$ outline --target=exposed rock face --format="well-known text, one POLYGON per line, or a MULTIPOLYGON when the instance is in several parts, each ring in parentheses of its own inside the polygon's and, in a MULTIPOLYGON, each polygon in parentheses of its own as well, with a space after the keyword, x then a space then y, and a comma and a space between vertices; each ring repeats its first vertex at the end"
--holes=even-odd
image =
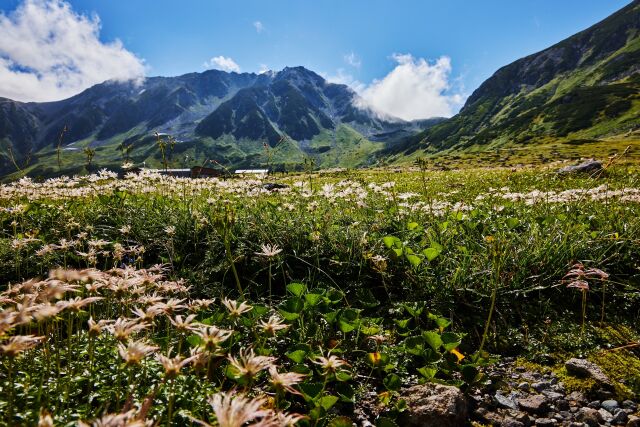
POLYGON ((572 358, 565 363, 565 367, 569 373, 576 376, 592 378, 604 387, 611 389, 613 388, 613 384, 611 381, 597 365, 585 359, 572 358))
POLYGON ((599 161, 593 159, 589 159, 577 165, 567 166, 562 168, 557 171, 561 174, 580 173, 591 173, 599 171, 603 169, 602 163, 599 161))
POLYGON ((467 402, 463 393, 456 387, 430 383, 413 386, 402 391, 402 396, 406 401, 408 406, 408 410, 403 420, 402 426, 414 426, 427 427, 431 426, 446 427, 462 426, 466 424, 467 416, 467 402))

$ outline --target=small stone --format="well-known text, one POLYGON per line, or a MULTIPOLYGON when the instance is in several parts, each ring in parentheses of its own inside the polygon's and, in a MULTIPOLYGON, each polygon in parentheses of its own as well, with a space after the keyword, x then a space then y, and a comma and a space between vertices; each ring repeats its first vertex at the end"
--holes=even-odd
POLYGON ((572 413, 568 411, 560 411, 558 414, 562 416, 562 418, 566 420, 570 420, 572 417, 572 413))
POLYGON ((588 403, 587 407, 594 409, 599 409, 601 406, 601 402, 596 400, 597 401, 592 401, 588 403))
POLYGON ((573 358, 564 363, 568 373, 577 376, 588 377, 593 379, 604 386, 611 389, 613 385, 611 381, 597 365, 585 359, 573 358))
POLYGON ((629 400, 626 400, 622 402, 622 404, 623 408, 627 409, 631 409, 632 411, 636 411, 638 407, 637 406, 633 401, 629 400))
POLYGON ((571 423, 567 425, 570 427, 584 427, 586 424, 582 422, 571 422, 571 423))
POLYGON ((550 418, 539 418, 537 419, 536 420, 535 425, 541 427, 552 427, 557 425, 558 424, 556 419, 550 418))
POLYGON ((546 390, 544 390, 543 392, 542 390, 542 394, 548 398, 553 402, 554 402, 563 398, 564 396, 563 394, 552 391, 546 390))
POLYGON ((532 388, 539 392, 543 392, 541 391, 546 390, 550 387, 551 384, 549 382, 543 381, 541 382, 536 382, 532 384, 531 385, 532 388))
POLYGON ((499 407, 515 410, 517 409, 517 406, 515 402, 509 398, 499 393, 495 393, 497 394, 494 397, 494 403, 499 407))
POLYGON ((501 425, 503 427, 525 427, 525 424, 510 417, 506 417, 502 420, 501 425))
POLYGON ((545 396, 541 395, 534 395, 529 397, 525 398, 518 399, 518 405, 525 411, 531 414, 545 414, 548 410, 548 402, 545 396))
POLYGON ((520 382, 517 387, 519 390, 528 391, 530 387, 529 383, 525 382, 520 382))
POLYGON ((569 402, 565 399, 560 399, 555 402, 555 404, 556 408, 560 411, 568 411, 570 407, 570 406, 569 402))
POLYGON ((615 409, 619 408, 618 402, 614 400, 606 400, 601 403, 601 407, 611 413, 614 413, 615 409))
POLYGON ((514 417, 516 420, 516 421, 520 422, 526 427, 530 426, 531 422, 531 419, 528 414, 524 413, 525 412, 520 412, 520 413, 514 416, 514 417))
POLYGON ((585 403, 586 399, 583 393, 576 391, 574 391, 567 395, 567 399, 571 402, 575 402, 579 404, 585 403))
POLYGON ((618 425, 622 425, 626 423, 628 419, 628 416, 626 412, 622 411, 618 411, 614 416, 611 422, 613 424, 618 425))
POLYGON ((590 427, 598 427, 601 421, 603 421, 600 413, 596 410, 588 407, 584 407, 579 410, 577 414, 576 419, 585 423, 590 427))
POLYGON ((605 409, 602 408, 598 410, 604 422, 610 423, 613 419, 613 415, 610 412, 605 409))

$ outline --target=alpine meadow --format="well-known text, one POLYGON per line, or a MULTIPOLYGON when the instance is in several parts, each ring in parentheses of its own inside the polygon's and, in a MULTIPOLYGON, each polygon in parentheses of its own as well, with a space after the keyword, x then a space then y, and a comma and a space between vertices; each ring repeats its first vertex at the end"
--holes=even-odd
POLYGON ((293 2, 152 1, 10 0, 0 3, 0 426, 402 427, 407 426, 640 426, 640 0, 585 0, 472 3, 401 0, 293 2))

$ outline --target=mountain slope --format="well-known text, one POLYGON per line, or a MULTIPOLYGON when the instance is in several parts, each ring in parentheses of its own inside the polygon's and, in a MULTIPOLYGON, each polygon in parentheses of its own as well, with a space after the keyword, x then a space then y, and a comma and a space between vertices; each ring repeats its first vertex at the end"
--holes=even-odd
POLYGON ((107 82, 92 87, 73 97, 62 101, 45 103, 21 103, 9 100, 0 100, 0 175, 21 169, 33 175, 50 175, 82 172, 87 160, 83 155, 85 147, 95 150, 92 167, 117 167, 126 159, 138 164, 160 166, 161 156, 154 133, 172 135, 176 141, 169 153, 171 167, 183 167, 202 164, 211 158, 230 167, 264 165, 268 160, 280 165, 302 162, 305 157, 314 157, 317 163, 329 166, 342 166, 342 156, 316 152, 316 141, 335 141, 326 149, 359 153, 346 161, 351 167, 375 161, 373 154, 386 146, 381 140, 393 142, 427 127, 438 121, 407 122, 355 107, 356 94, 348 86, 329 83, 317 74, 302 67, 287 67, 281 71, 261 74, 245 73, 230 73, 214 70, 175 77, 151 77, 140 84, 107 82), (273 150, 266 156, 265 143, 273 150), (62 159, 58 166, 58 153, 62 159))
POLYGON ((500 69, 471 95, 458 115, 398 144, 391 151, 408 153, 419 148, 430 152, 453 148, 460 149, 486 146, 495 147, 507 144, 530 144, 559 138, 569 140, 586 140, 624 134, 640 130, 640 1, 636 0, 624 8, 597 24, 547 49, 516 61, 500 69))

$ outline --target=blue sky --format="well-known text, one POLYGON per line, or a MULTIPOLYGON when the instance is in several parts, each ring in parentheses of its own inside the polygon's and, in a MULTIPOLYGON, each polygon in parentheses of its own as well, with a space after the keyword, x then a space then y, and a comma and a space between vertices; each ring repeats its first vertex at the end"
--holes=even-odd
MULTIPOLYGON (((124 49, 144 61, 146 75, 176 75, 205 69, 204 63, 218 67, 210 58, 221 57, 232 60, 242 71, 257 71, 263 66, 277 71, 285 66, 302 65, 333 79, 364 88, 388 75, 401 63, 394 54, 411 55, 414 66, 421 58, 430 64, 445 56, 450 60, 446 73, 446 85, 435 90, 467 96, 496 70, 518 58, 538 51, 595 23, 628 4, 629 0, 490 0, 486 1, 380 0, 268 0, 217 1, 213 0, 68 0, 71 10, 77 15, 100 16, 99 41, 108 44, 119 38, 124 49)), ((24 4, 25 0, 0 0, 0 7, 6 19, 11 19, 13 10, 24 4)), ((62 0, 27 0, 33 3, 50 3, 62 0)), ((0 43, 0 56, 11 56, 4 52, 0 43)), ((0 24, 0 39, 4 29, 0 24)))

